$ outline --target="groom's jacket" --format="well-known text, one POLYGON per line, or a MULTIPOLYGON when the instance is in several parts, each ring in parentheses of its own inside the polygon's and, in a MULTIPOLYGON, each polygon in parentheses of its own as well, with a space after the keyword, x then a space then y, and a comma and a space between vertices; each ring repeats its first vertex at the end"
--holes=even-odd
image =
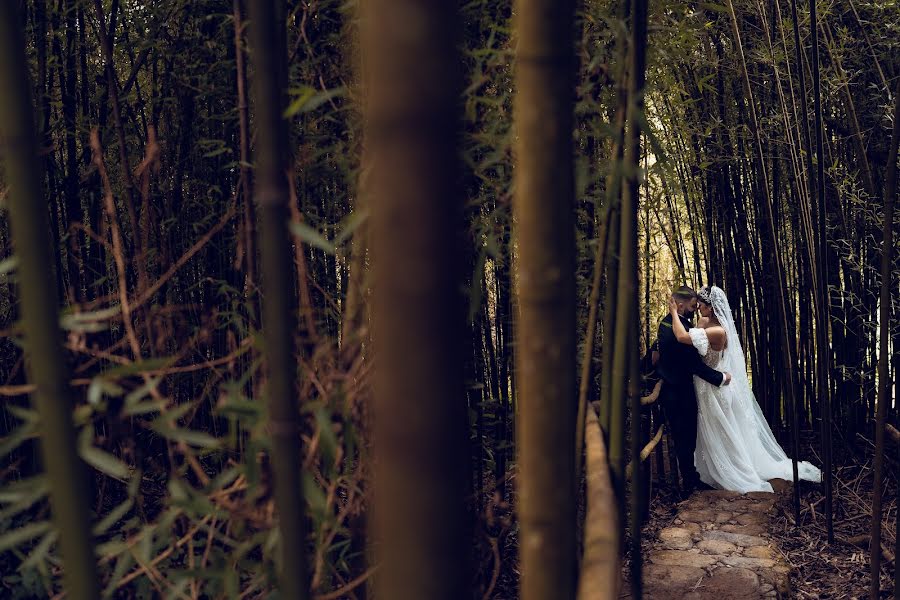
MULTIPOLYGON (((715 386, 720 386, 724 378, 724 374, 706 365, 695 348, 691 345, 679 343, 675 336, 672 325, 672 318, 670 313, 659 323, 658 336, 660 357, 657 366, 657 371, 666 384, 691 386, 693 382, 692 376, 697 376, 715 386)), ((687 319, 680 317, 686 329, 691 329, 691 324, 687 319)))

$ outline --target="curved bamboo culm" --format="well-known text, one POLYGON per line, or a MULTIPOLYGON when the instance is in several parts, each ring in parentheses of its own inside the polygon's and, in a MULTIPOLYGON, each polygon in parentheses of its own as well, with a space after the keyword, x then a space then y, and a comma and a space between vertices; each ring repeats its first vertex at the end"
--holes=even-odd
POLYGON ((95 600, 100 597, 90 520, 90 505, 87 470, 78 455, 72 419, 73 402, 68 390, 68 375, 63 355, 54 278, 46 276, 53 268, 46 203, 43 197, 37 139, 35 134, 24 42, 15 2, 0 2, 0 86, 4 91, 0 96, 0 132, 5 160, 5 177, 9 186, 7 201, 18 266, 20 306, 29 376, 36 386, 32 399, 40 418, 41 454, 50 485, 50 499, 53 522, 59 533, 58 540, 63 561, 65 586, 68 597, 74 600, 95 600))
POLYGON ((576 422, 576 471, 575 478, 576 486, 580 485, 583 470, 585 421, 588 408, 588 395, 593 376, 594 347, 596 336, 600 299, 602 274, 605 267, 608 224, 611 213, 611 203, 607 203, 601 221, 593 269, 591 293, 589 299, 589 308, 579 382, 578 411, 576 422))
POLYGON ((611 600, 618 597, 618 583, 620 579, 618 536, 616 532, 619 520, 614 492, 612 487, 606 450, 598 418, 594 410, 588 409, 585 424, 585 436, 587 495, 587 507, 585 519, 584 550, 581 564, 577 600, 611 600))
POLYGON ((641 398, 641 406, 648 405, 655 403, 658 400, 662 385, 662 380, 659 380, 655 385, 653 389, 650 394, 641 398))
POLYGON ((292 246, 288 231, 289 217, 289 196, 287 170, 289 162, 287 128, 282 116, 285 105, 287 76, 284 20, 279 4, 273 0, 250 1, 250 29, 254 61, 255 121, 257 125, 257 162, 255 193, 260 231, 259 239, 262 303, 263 351, 267 365, 268 426, 271 439, 275 505, 278 514, 281 543, 280 585, 282 597, 301 600, 309 597, 309 579, 305 538, 304 503, 301 482, 300 414, 296 389, 297 370, 295 355, 294 333, 297 327, 297 309, 292 246))
POLYGON ((518 401, 517 428, 521 582, 522 600, 574 599, 576 566, 575 463, 572 450, 576 421, 576 318, 573 135, 574 59, 574 2, 570 0, 518 0, 515 10, 515 30, 518 35, 515 71, 516 95, 514 100, 515 146, 515 193, 513 201, 519 319, 516 324, 518 401))
POLYGON ((361 3, 361 74, 365 90, 365 155, 370 171, 363 187, 371 214, 369 231, 374 271, 373 339, 377 358, 373 415, 375 464, 373 519, 374 547, 379 563, 374 596, 391 600, 454 599, 470 597, 467 557, 472 547, 465 497, 470 473, 464 369, 465 304, 461 295, 461 243, 463 198, 457 183, 458 100, 460 87, 460 61, 456 51, 457 7, 451 2, 410 0, 367 0, 361 3))
MULTIPOLYGON (((638 461, 641 463, 649 457, 649 456, 658 445, 662 438, 664 430, 664 426, 660 425, 656 433, 646 445, 642 448, 638 457, 638 461)), ((635 462, 630 462, 626 468, 626 479, 630 480, 634 470, 635 462)))
POLYGON ((890 392, 891 385, 889 369, 889 344, 891 313, 892 256, 894 251, 893 240, 893 230, 894 208, 897 184, 897 167, 898 141, 900 141, 900 81, 899 79, 895 95, 892 138, 888 158, 884 187, 884 205, 879 324, 880 342, 878 368, 878 390, 876 414, 876 433, 874 467, 874 482, 872 496, 872 518, 870 542, 870 598, 877 600, 880 596, 880 579, 882 523, 882 502, 884 459, 885 425, 888 405, 891 401, 890 392))

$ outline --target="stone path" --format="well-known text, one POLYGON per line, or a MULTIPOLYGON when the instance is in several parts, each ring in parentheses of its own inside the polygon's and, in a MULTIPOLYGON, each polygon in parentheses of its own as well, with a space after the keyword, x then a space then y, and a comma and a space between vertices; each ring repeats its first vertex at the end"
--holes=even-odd
POLYGON ((790 567, 783 557, 775 541, 768 536, 768 522, 774 510, 776 495, 769 493, 752 493, 743 495, 722 491, 703 491, 695 494, 677 505, 677 514, 671 525, 661 530, 645 562, 643 582, 645 599, 724 600, 790 597, 790 567))

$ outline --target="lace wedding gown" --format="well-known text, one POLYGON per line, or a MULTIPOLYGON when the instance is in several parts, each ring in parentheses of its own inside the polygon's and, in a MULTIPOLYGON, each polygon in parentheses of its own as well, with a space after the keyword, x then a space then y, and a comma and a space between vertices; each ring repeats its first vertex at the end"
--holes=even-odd
MULTIPOLYGON (((694 376, 694 382, 698 403, 698 430, 695 457, 695 465, 702 481, 714 487, 744 493, 754 491, 773 492, 769 479, 778 478, 793 481, 792 462, 775 439, 750 387, 743 354, 726 295, 720 288, 713 286, 710 292, 711 303, 717 318, 727 333, 725 350, 718 351, 711 349, 705 329, 693 328, 688 330, 693 344, 707 365, 720 371, 732 373, 733 380, 729 386, 716 387, 694 376)), ((821 471, 809 462, 798 462, 798 471, 800 479, 821 482, 821 471)))

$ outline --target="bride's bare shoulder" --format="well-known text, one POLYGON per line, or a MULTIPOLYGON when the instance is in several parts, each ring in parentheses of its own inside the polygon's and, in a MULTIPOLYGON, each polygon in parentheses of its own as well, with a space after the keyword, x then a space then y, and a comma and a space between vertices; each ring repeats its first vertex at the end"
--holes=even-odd
POLYGON ((725 329, 721 325, 715 324, 706 327, 706 334, 712 348, 717 351, 724 349, 726 343, 727 337, 725 329))

